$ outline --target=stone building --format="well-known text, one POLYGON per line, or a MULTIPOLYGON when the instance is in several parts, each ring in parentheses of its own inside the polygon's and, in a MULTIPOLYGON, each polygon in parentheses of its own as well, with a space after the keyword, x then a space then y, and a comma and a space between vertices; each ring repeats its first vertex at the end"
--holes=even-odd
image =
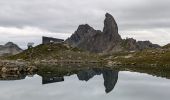
POLYGON ((42 44, 55 43, 61 43, 65 41, 63 39, 59 39, 51 37, 47 37, 43 36, 42 39, 42 44))

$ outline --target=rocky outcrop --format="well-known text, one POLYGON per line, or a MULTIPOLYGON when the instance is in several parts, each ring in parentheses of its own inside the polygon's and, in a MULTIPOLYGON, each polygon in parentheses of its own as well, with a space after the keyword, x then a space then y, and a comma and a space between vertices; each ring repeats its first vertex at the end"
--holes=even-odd
POLYGON ((136 41, 135 39, 131 38, 126 38, 128 39, 124 39, 122 42, 122 48, 123 46, 125 50, 132 51, 142 50, 147 49, 151 49, 160 48, 160 46, 156 44, 152 44, 150 41, 136 41))
POLYGON ((137 42, 137 46, 138 48, 136 49, 140 50, 147 49, 147 48, 154 49, 162 47, 156 44, 153 44, 149 41, 139 41, 137 42))
POLYGON ((70 44, 75 47, 78 46, 79 46, 85 42, 83 41, 88 41, 88 39, 89 39, 96 35, 99 31, 94 30, 94 29, 87 24, 83 25, 79 25, 79 27, 78 28, 72 36, 65 41, 69 44, 70 44))
POLYGON ((118 33, 118 28, 116 23, 114 19, 111 15, 107 13, 105 16, 106 16, 106 18, 104 22, 104 25, 103 32, 102 32, 98 30, 93 29, 93 28, 86 24, 87 25, 80 25, 77 30, 71 37, 66 40, 66 43, 70 44, 70 45, 78 47, 88 51, 95 52, 100 52, 115 51, 120 51, 121 49, 120 45, 122 40, 119 34, 118 33))
POLYGON ((168 44, 167 44, 161 48, 165 49, 170 49, 170 43, 168 44))
POLYGON ((107 12, 105 16, 106 17, 104 21, 104 25, 103 32, 105 34, 110 34, 107 36, 109 36, 116 42, 118 42, 122 40, 121 37, 118 32, 118 27, 116 22, 112 15, 108 14, 107 12))
POLYGON ((106 13, 105 17, 104 24, 103 32, 98 30, 93 29, 92 27, 87 24, 84 25, 80 25, 73 35, 65 41, 67 43, 75 47, 78 47, 85 50, 92 52, 98 53, 115 52, 129 50, 141 50, 151 48, 156 48, 161 46, 150 43, 152 42, 146 41, 139 41, 137 42, 136 40, 132 39, 123 40, 119 34, 118 32, 118 28, 117 24, 115 20, 111 14, 106 13))
POLYGON ((13 55, 17 54, 23 51, 22 50, 18 45, 17 45, 11 42, 6 43, 5 45, 1 45, 0 48, 0 56, 13 55))

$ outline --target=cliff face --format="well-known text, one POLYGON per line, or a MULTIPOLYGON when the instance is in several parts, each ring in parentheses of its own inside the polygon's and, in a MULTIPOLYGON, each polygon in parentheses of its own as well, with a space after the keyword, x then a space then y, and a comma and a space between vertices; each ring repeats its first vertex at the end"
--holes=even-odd
POLYGON ((5 45, 1 45, 0 48, 0 56, 10 55, 14 55, 19 53, 22 52, 22 49, 17 46, 17 45, 11 42, 6 43, 5 45))
POLYGON ((79 25, 79 27, 78 28, 72 36, 66 40, 67 43, 72 45, 73 46, 78 46, 78 47, 82 45, 80 44, 82 44, 86 41, 87 41, 91 38, 93 37, 98 33, 100 32, 95 30, 87 24, 84 25, 79 25))
POLYGON ((107 13, 106 12, 104 23, 103 34, 104 34, 111 37, 115 42, 118 42, 122 40, 121 37, 118 32, 118 27, 116 22, 112 15, 111 15, 107 13))
POLYGON ((147 41, 139 41, 137 42, 136 40, 132 39, 123 40, 119 34, 118 32, 118 28, 117 24, 115 20, 111 14, 106 13, 105 17, 104 24, 103 32, 98 30, 93 29, 92 27, 86 24, 87 25, 80 25, 73 35, 65 41, 67 43, 73 46, 78 47, 85 50, 92 52, 98 53, 109 52, 115 52, 127 50, 141 50, 151 48, 156 48, 160 46, 158 45, 152 44, 151 42, 147 41))
POLYGON ((66 40, 67 43, 73 45, 71 46, 75 46, 91 52, 104 52, 112 50, 116 51, 120 51, 121 49, 120 45, 122 40, 120 35, 118 33, 118 28, 116 23, 114 19, 111 15, 107 13, 105 16, 106 16, 104 23, 104 25, 103 32, 102 32, 98 30, 93 29, 93 28, 86 24, 87 25, 80 25, 77 30, 71 37, 66 40))

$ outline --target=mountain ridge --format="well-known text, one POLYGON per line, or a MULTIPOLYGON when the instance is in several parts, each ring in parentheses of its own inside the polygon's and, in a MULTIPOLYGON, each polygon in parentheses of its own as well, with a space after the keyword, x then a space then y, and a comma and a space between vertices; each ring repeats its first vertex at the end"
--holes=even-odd
POLYGON ((12 42, 9 42, 4 45, 0 45, 0 56, 14 55, 19 53, 22 52, 22 49, 17 45, 12 42))
POLYGON ((87 51, 98 53, 119 52, 122 51, 136 51, 140 50, 156 48, 160 48, 160 46, 156 44, 153 44, 149 41, 136 41, 136 40, 132 38, 126 39, 122 39, 119 33, 118 32, 118 26, 114 18, 111 14, 107 13, 106 12, 105 17, 103 31, 97 30, 94 29, 94 28, 87 24, 81 25, 79 25, 78 29, 74 32, 70 38, 68 38, 65 42, 75 47, 77 47, 87 51))

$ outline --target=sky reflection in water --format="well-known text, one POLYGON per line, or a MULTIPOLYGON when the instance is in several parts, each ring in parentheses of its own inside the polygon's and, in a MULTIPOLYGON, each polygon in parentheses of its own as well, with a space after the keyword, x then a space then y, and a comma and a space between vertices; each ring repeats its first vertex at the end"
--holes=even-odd
MULTIPOLYGON (((34 77, 27 77, 23 80, 9 81, 0 81, 0 89, 1 87, 0 96, 0 100, 54 100, 58 99, 63 100, 113 100, 111 99, 120 100, 169 100, 170 96, 169 94, 170 92, 170 80, 162 78, 154 77, 150 75, 123 71, 124 72, 119 72, 118 76, 118 80, 113 79, 112 81, 116 83, 115 87, 110 87, 115 89, 107 93, 105 91, 106 86, 104 84, 103 73, 105 72, 100 73, 91 77, 85 81, 86 80, 82 81, 78 80, 84 77, 79 77, 78 78, 79 75, 74 74, 76 75, 66 76, 64 77, 64 81, 60 82, 57 82, 49 84, 42 84, 42 77, 37 75, 34 75, 34 77)), ((116 75, 115 72, 112 74, 116 75)), ((88 74, 86 73, 86 75, 90 75, 88 74)), ((113 77, 114 78, 117 76, 113 77)))

